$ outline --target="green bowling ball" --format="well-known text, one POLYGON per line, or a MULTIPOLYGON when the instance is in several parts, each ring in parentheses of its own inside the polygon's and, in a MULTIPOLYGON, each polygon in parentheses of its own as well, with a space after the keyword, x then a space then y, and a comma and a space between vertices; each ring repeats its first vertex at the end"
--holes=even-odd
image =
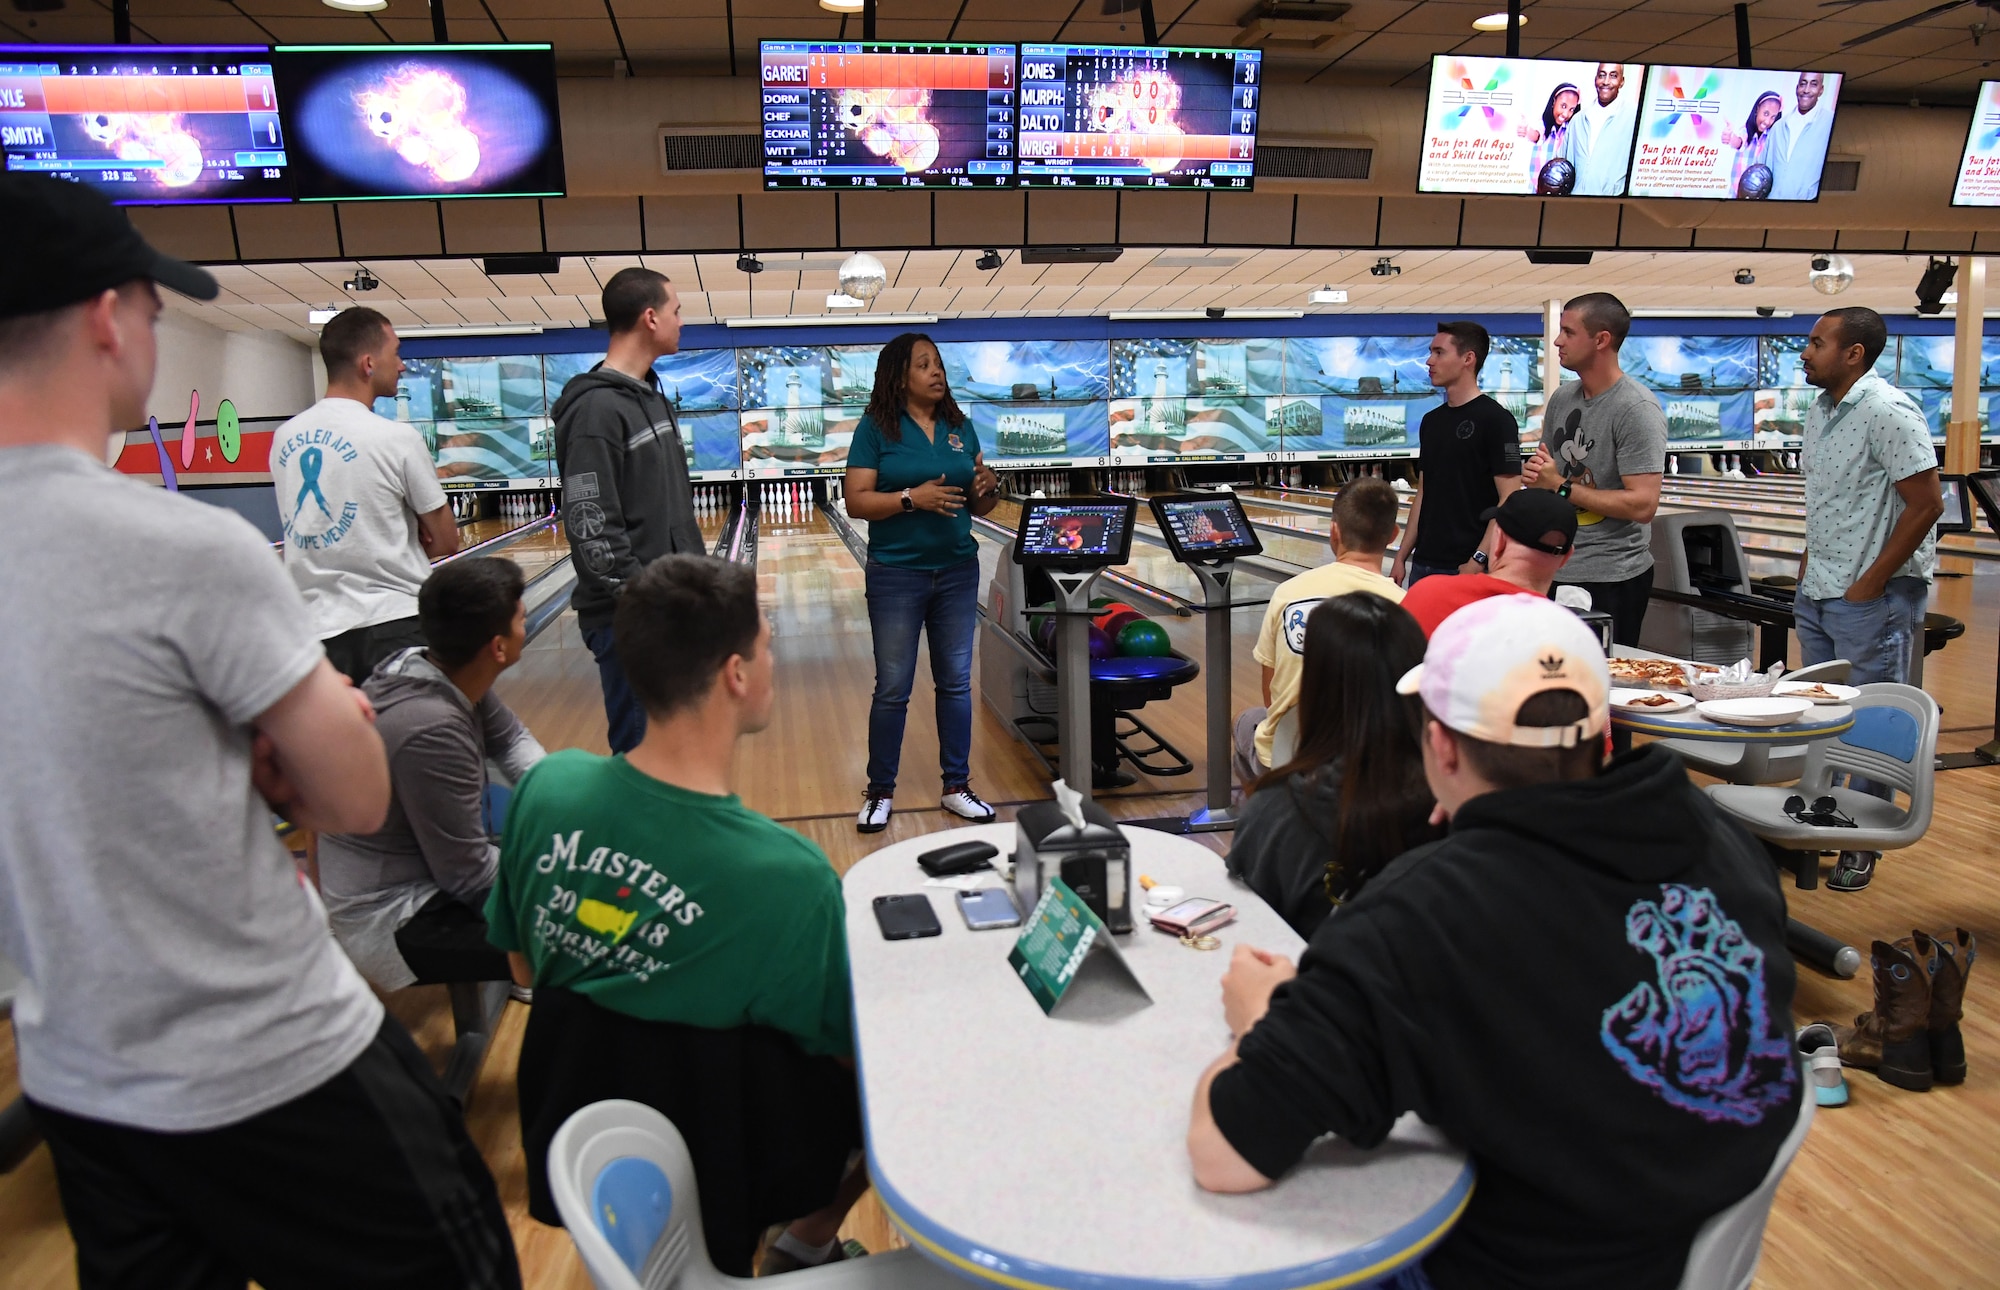
POLYGON ((1167 630, 1153 619, 1140 618, 1124 625, 1116 636, 1116 652, 1119 656, 1157 658, 1169 656, 1173 652, 1167 630))

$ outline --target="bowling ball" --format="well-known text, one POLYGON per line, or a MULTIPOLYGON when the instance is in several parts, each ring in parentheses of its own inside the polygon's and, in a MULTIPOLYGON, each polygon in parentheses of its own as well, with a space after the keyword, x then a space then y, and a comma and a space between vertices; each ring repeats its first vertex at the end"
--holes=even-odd
POLYGON ((1088 648, 1089 656, 1092 660, 1107 659, 1113 657, 1115 650, 1113 638, 1102 629, 1093 624, 1089 629, 1088 648))
POLYGON ((1141 618, 1124 625, 1116 639, 1117 654, 1126 657, 1143 657, 1156 658, 1169 656, 1172 652, 1170 639, 1164 627, 1152 619, 1141 618))
POLYGON ((1051 659, 1055 658, 1057 643, 1057 619, 1052 615, 1047 615, 1034 633, 1035 644, 1051 659))
POLYGON ((242 447, 240 415, 231 400, 223 399, 217 409, 217 431, 218 443, 225 461, 233 464, 239 459, 242 447))
POLYGON ((1028 615, 1027 626, 1030 639, 1038 640, 1045 625, 1052 620, 1052 615, 1045 613, 1037 613, 1028 615))
POLYGON ((1142 616, 1136 609, 1128 604, 1113 602, 1093 617, 1093 623, 1114 639, 1119 631, 1125 624, 1142 616))
POLYGON ((1541 168, 1537 181, 1537 194, 1542 195, 1570 195, 1574 187, 1576 176, 1574 165, 1566 158, 1558 157, 1552 159, 1541 168))
POLYGON ((1097 597, 1091 599, 1088 606, 1093 609, 1100 609, 1109 606, 1114 603, 1109 597, 1097 597))
POLYGON ((1769 198, 1774 181, 1773 175, 1769 165, 1759 163, 1746 168, 1738 183, 1737 198, 1747 200, 1763 200, 1769 198))

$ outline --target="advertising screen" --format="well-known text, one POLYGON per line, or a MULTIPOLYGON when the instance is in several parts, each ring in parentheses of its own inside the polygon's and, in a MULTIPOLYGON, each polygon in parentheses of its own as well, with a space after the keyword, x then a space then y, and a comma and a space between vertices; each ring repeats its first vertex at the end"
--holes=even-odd
POLYGON ((1624 195, 1645 68, 1639 64, 1438 55, 1433 62, 1418 190, 1441 193, 1614 197, 1624 195))
POLYGON ((279 96, 294 136, 291 152, 297 196, 301 201, 466 197, 561 197, 566 190, 553 54, 549 45, 369 46, 279 46, 273 53, 279 96))
POLYGON ((0 45, 0 148, 8 171, 42 173, 96 185, 118 204, 144 204, 281 202, 291 200, 287 144, 267 50, 253 47, 0 45))
POLYGON ((1832 73, 1653 65, 1646 82, 1629 194, 1636 197, 1810 201, 1818 197, 1842 76, 1832 73))
POLYGON ((2000 206, 2000 79, 1981 82, 1952 198, 1954 206, 2000 206))
POLYGON ((1019 184, 1024 187, 1194 187, 1249 191, 1253 186, 1257 126, 1263 91, 1260 50, 1032 45, 1021 46, 1018 125, 1020 149, 1019 184))
POLYGON ((766 41, 761 44, 761 101, 765 187, 769 189, 844 187, 1007 187, 1013 183, 1016 51, 1013 45, 766 41))

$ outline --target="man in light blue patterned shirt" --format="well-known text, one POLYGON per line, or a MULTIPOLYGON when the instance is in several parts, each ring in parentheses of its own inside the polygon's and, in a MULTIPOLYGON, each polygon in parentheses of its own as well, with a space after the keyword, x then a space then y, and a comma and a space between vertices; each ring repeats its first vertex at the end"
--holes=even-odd
MULTIPOLYGON (((1852 307, 1833 310, 1818 319, 1801 359, 1808 383, 1823 390, 1806 416, 1800 459, 1805 481, 1806 551, 1794 606, 1803 662, 1810 664, 1836 658, 1851 660, 1851 683, 1906 682, 1922 630, 1936 558, 1935 524, 1944 511, 1937 460, 1926 420, 1915 402, 1871 371, 1888 338, 1883 318, 1871 308, 1852 307)), ((1876 852, 1843 852, 1828 885, 1837 890, 1860 890, 1870 881, 1876 852)))

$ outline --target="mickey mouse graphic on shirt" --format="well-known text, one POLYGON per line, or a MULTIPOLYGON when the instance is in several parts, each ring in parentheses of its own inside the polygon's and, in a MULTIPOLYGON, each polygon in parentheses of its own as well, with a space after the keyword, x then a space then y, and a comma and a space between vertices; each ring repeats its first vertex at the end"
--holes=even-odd
MULTIPOLYGON (((1566 481, 1592 488, 1599 487, 1587 462, 1588 455, 1596 446, 1596 441, 1585 436, 1582 426, 1583 415, 1581 408, 1570 411, 1562 424, 1551 435, 1548 442, 1551 454, 1566 481)), ((1601 522, 1605 518, 1601 514, 1578 508, 1578 525, 1585 526, 1601 522)))

